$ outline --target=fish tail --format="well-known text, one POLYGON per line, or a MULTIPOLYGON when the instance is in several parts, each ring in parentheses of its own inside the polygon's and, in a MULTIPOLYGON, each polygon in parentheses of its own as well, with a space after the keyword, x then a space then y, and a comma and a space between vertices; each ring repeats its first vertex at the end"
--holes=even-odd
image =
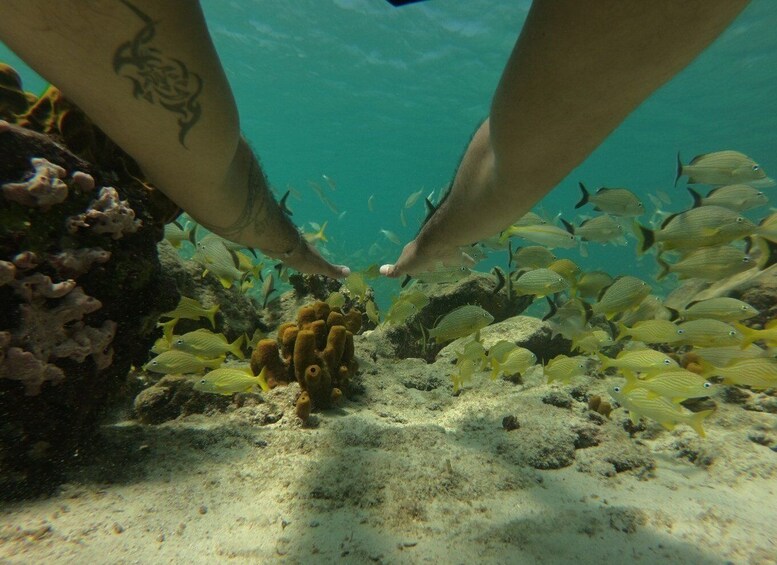
POLYGON ((680 318, 680 312, 676 309, 666 306, 665 307, 668 311, 669 309, 670 315, 669 321, 674 321, 680 318))
POLYGON ((714 412, 714 410, 705 410, 693 414, 689 419, 687 423, 693 428, 700 437, 707 437, 702 425, 704 420, 714 412))
POLYGON ((670 264, 663 260, 659 254, 656 259, 660 267, 660 271, 656 276, 656 280, 659 281, 666 277, 670 271, 670 264))
POLYGON ((630 371, 622 370, 621 372, 622 376, 626 379, 626 383, 623 386, 621 392, 624 394, 626 394, 638 386, 639 386, 639 381, 635 375, 630 371))
POLYGON ((675 188, 676 186, 678 181, 681 176, 683 176, 683 166, 680 155, 680 154, 679 150, 676 157, 676 175, 674 183, 675 188))
POLYGON ((216 324, 215 323, 215 315, 219 310, 220 306, 221 305, 217 304, 211 308, 207 310, 206 311, 206 316, 207 318, 210 322, 213 329, 215 329, 216 324))
POLYGON ((582 182, 579 182, 579 187, 582 191, 582 195, 581 200, 573 207, 576 209, 581 207, 588 203, 590 198, 590 194, 582 182))
POLYGON ((744 350, 748 348, 752 344, 759 339, 758 332, 749 327, 739 323, 733 323, 734 327, 743 335, 743 339, 740 345, 740 349, 744 350))
POLYGON ((611 365, 612 360, 608 357, 599 351, 597 351, 596 354, 600 361, 601 365, 601 370, 603 371, 610 367, 611 365))
POLYGON ((204 366, 212 369, 216 369, 220 368, 224 360, 224 356, 220 356, 216 358, 203 360, 203 364, 204 366))
POLYGON ((245 359, 245 356, 242 351, 242 347, 245 340, 245 334, 243 334, 234 341, 233 343, 229 344, 229 351, 239 359, 245 359))
POLYGON ((702 206, 702 198, 700 194, 694 190, 689 186, 686 186, 687 189, 691 195, 693 199, 693 201, 692 208, 696 208, 702 206))
POLYGON ((268 392, 270 389, 266 379, 266 367, 263 367, 258 376, 256 376, 257 382, 263 392, 268 392))
POLYGON ((623 339, 629 335, 630 328, 629 328, 622 322, 618 321, 617 324, 618 330, 618 334, 616 338, 616 341, 623 339))
POLYGON ((638 242, 638 255, 641 255, 647 251, 655 242, 655 237, 654 232, 638 223, 635 223, 636 228, 635 232, 638 242))
POLYGON ((573 235, 575 234, 575 229, 573 225, 564 219, 563 218, 559 218, 559 219, 564 226, 567 232, 568 232, 573 235))

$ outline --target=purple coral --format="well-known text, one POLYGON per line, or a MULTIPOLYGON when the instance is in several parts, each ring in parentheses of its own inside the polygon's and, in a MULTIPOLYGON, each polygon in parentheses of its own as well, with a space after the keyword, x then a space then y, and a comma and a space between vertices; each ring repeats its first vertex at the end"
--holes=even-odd
POLYGON ((66 173, 65 169, 42 158, 31 158, 31 163, 35 172, 26 180, 21 182, 3 184, 0 188, 6 199, 27 206, 34 206, 46 210, 53 205, 63 202, 68 197, 68 187, 61 179, 66 173))
POLYGON ((88 209, 83 213, 69 217, 66 221, 66 227, 70 233, 76 233, 79 228, 89 228, 98 233, 110 233, 113 239, 118 239, 127 233, 134 233, 142 224, 141 220, 135 219, 135 213, 126 200, 121 200, 115 188, 111 187, 102 187, 97 198, 91 202, 88 209))

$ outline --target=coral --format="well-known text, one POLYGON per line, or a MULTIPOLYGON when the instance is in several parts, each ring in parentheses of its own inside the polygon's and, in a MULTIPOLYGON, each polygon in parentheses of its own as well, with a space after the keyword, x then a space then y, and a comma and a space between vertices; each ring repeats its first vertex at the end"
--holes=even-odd
POLYGON ((60 276, 70 278, 76 278, 80 275, 89 272, 94 264, 99 264, 106 263, 111 258, 111 252, 98 247, 86 247, 88 248, 70 249, 65 250, 49 256, 48 261, 57 271, 60 276))
POLYGON ((0 260, 0 287, 7 284, 15 279, 16 271, 16 267, 13 263, 8 261, 0 260))
MULTIPOLYGON (((359 367, 354 357, 353 333, 343 324, 348 322, 350 312, 344 315, 337 309, 332 309, 324 302, 318 302, 298 309, 296 317, 297 323, 285 323, 280 326, 276 340, 263 340, 258 343, 251 358, 251 369, 257 375, 263 368, 272 375, 276 384, 284 384, 296 379, 307 398, 298 401, 297 407, 298 415, 308 410, 325 409, 336 403, 348 386, 349 380, 359 367)), ((361 320, 362 313, 357 310, 350 318, 361 320)))
POLYGON ((295 412, 297 416, 303 423, 307 422, 310 415, 312 409, 312 405, 310 397, 307 392, 303 391, 298 398, 296 402, 295 408, 295 412))
POLYGON ((279 349, 277 341, 272 339, 263 339, 258 342, 251 357, 251 368, 255 376, 259 375, 262 369, 265 368, 265 379, 268 385, 272 388, 281 384, 288 384, 289 381, 288 372, 283 362, 279 356, 279 349))
POLYGON ((102 187, 98 194, 98 198, 92 201, 87 210, 83 213, 69 217, 66 221, 66 228, 71 233, 75 233, 81 228, 89 228, 97 234, 111 234, 113 239, 119 239, 128 233, 135 233, 142 224, 141 220, 135 219, 135 212, 126 200, 121 200, 115 188, 111 187, 102 187))
POLYGON ((47 381, 57 384, 64 379, 64 373, 60 367, 41 361, 33 354, 18 347, 10 347, 4 354, 0 369, 0 378, 20 381, 24 387, 26 396, 34 396, 40 393, 42 384, 47 381))
POLYGON ((68 186, 61 180, 66 172, 64 168, 54 164, 43 158, 32 158, 31 161, 34 171, 30 178, 22 182, 3 184, 0 188, 6 199, 25 206, 38 207, 45 211, 55 204, 59 204, 65 201, 68 195, 68 186))

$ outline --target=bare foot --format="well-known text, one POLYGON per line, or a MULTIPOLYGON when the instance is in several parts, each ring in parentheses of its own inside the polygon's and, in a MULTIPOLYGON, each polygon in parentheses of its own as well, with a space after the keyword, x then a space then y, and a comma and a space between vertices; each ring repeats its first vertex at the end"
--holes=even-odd
POLYGON ((441 267, 456 266, 464 264, 469 265, 473 263, 472 259, 456 247, 431 249, 420 246, 417 239, 405 245, 396 263, 383 265, 380 269, 381 274, 390 278, 395 278, 403 276, 435 271, 441 267))
POLYGON ((317 250, 303 239, 300 248, 292 252, 290 256, 279 258, 288 266, 302 273, 324 275, 333 278, 344 278, 351 274, 351 269, 344 265, 334 265, 323 258, 317 250))

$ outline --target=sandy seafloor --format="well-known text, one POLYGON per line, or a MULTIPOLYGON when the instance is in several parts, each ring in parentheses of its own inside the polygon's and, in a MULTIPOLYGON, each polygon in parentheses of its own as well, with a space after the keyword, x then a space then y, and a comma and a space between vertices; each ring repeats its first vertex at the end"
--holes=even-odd
POLYGON ((336 410, 316 415, 312 427, 302 428, 291 407, 297 385, 271 391, 261 402, 250 401, 225 413, 191 416, 156 426, 141 425, 125 418, 104 427, 95 457, 73 471, 56 496, 3 506, 0 516, 0 559, 1 563, 155 563, 743 563, 777 563, 777 423, 777 414, 748 409, 770 399, 748 392, 719 399, 717 412, 707 421, 708 438, 702 439, 684 425, 669 432, 652 423, 631 437, 624 428, 624 410, 615 410, 610 420, 600 419, 569 393, 604 391, 606 380, 583 380, 576 386, 545 385, 540 373, 529 371, 521 385, 481 375, 457 397, 451 394, 448 359, 427 366, 420 359, 371 361, 371 336, 356 338, 363 368, 355 382, 360 393, 336 410), (501 419, 514 414, 521 428, 506 432, 501 419))

